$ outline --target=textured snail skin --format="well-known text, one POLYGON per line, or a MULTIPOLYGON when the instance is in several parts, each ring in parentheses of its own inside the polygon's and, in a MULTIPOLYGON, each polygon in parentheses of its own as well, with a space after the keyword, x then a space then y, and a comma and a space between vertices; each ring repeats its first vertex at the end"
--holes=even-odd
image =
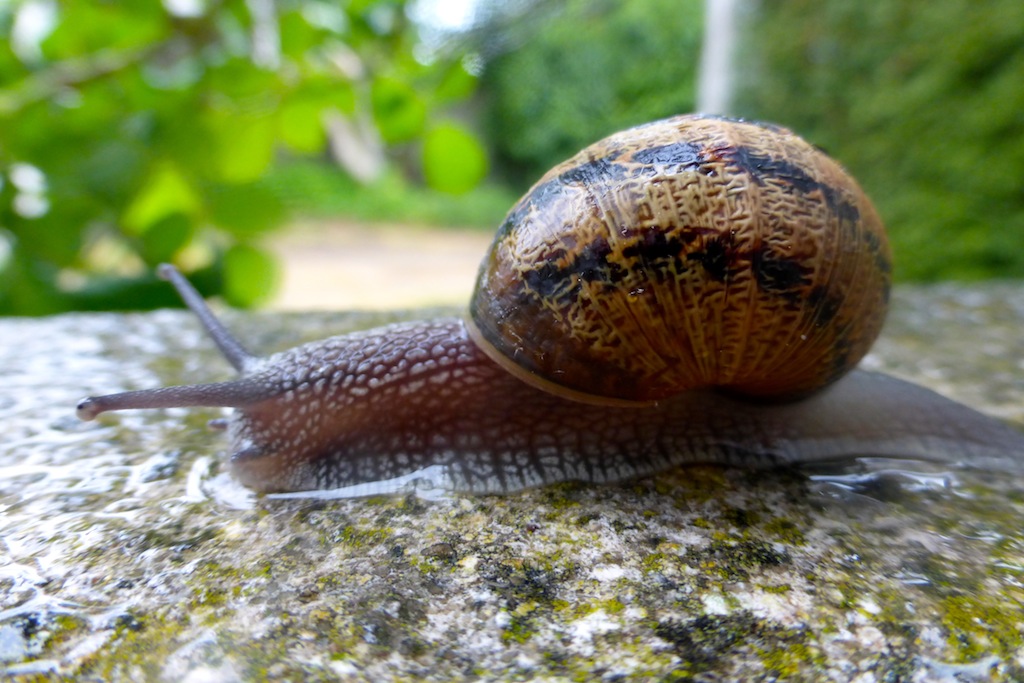
POLYGON ((506 492, 557 481, 613 482, 692 462, 764 468, 876 455, 931 460, 985 469, 1019 471, 1024 457, 1024 436, 998 421, 916 385, 876 373, 855 371, 811 398, 789 403, 767 404, 733 398, 710 390, 688 392, 651 406, 625 407, 580 403, 540 391, 504 371, 472 342, 461 319, 445 319, 394 325, 308 344, 262 359, 248 357, 241 380, 219 384, 172 387, 87 399, 79 405, 79 415, 88 420, 107 410, 203 405, 236 407, 227 424, 233 450, 230 467, 240 482, 261 492, 331 489, 395 478, 430 467, 441 467, 447 488, 478 493, 506 492))

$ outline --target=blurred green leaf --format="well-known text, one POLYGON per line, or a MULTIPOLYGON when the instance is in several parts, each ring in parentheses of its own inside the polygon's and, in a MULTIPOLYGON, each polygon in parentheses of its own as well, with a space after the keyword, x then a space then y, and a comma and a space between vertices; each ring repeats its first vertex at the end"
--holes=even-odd
POLYGON ((123 197, 129 196, 136 191, 142 177, 146 160, 146 152, 138 146, 118 139, 102 141, 86 156, 81 160, 80 171, 85 186, 89 191, 111 203, 123 202, 123 197))
POLYGON ((12 226, 22 252, 34 261, 55 268, 65 267, 73 263, 82 244, 82 224, 91 216, 90 206, 81 202, 66 201, 52 206, 45 215, 38 218, 21 221, 12 226))
POLYGON ((300 99, 288 103, 279 111, 278 124, 281 140, 292 150, 299 153, 310 154, 322 151, 326 143, 326 135, 322 118, 322 114, 324 106, 320 101, 308 99, 300 99))
POLYGON ((201 199, 191 185, 175 166, 167 161, 156 166, 124 212, 122 219, 124 226, 133 234, 140 235, 164 217, 177 213, 188 215, 195 214, 201 208, 201 199))
POLYGON ((282 11, 279 21, 281 46, 284 53, 291 55, 302 55, 305 51, 315 48, 322 35, 321 31, 311 25, 303 15, 302 9, 306 7, 304 3, 296 7, 294 11, 282 11))
POLYGON ((425 125, 427 112, 425 102, 410 85, 394 78, 380 77, 372 83, 371 98, 374 116, 384 140, 389 143, 405 142, 419 135, 425 125))
POLYGON ((195 227, 192 218, 180 212, 176 212, 164 216, 149 227, 141 236, 141 245, 140 254, 147 263, 154 266, 160 263, 173 261, 177 253, 188 244, 194 235, 195 227))
POLYGON ((57 312, 61 310, 59 298, 54 286, 54 269, 36 260, 27 258, 22 255, 13 259, 4 267, 0 281, 0 314, 9 315, 18 315, 30 310, 38 315, 57 312))
POLYGON ((217 145, 215 162, 218 180, 230 183, 242 183, 256 181, 271 164, 274 154, 275 132, 275 122, 271 116, 243 117, 225 117, 216 117, 212 123, 217 145))
POLYGON ((493 230, 519 197, 513 189, 499 183, 481 183, 465 194, 455 195, 435 191, 421 184, 412 182, 393 170, 367 186, 360 184, 336 169, 303 159, 276 167, 265 181, 289 208, 301 208, 303 215, 325 218, 341 216, 368 222, 388 221, 493 230))
POLYGON ((206 193, 209 202, 210 216, 214 223, 238 237, 245 237, 268 231, 280 225, 285 215, 285 209, 280 199, 263 184, 259 183, 220 185, 209 188, 206 193))
POLYGON ((166 14, 159 3, 134 1, 113 3, 79 1, 60 3, 60 21, 53 31, 43 42, 43 50, 49 58, 57 60, 92 53, 101 50, 111 50, 142 46, 156 42, 168 27, 166 14))
POLYGON ((426 135, 423 151, 423 164, 424 176, 430 186, 441 191, 452 193, 462 193, 471 189, 481 181, 486 174, 488 165, 486 153, 482 145, 474 135, 465 129, 453 123, 447 123, 432 128, 426 135))
POLYGON ((232 247, 225 253, 223 259, 224 297, 229 304, 244 308, 256 306, 267 301, 276 289, 280 278, 279 267, 274 257, 265 251, 250 245, 239 244, 232 247))
POLYGON ((462 100, 471 95, 477 86, 477 77, 467 72, 461 60, 449 66, 443 74, 442 79, 435 92, 435 97, 442 101, 462 100))

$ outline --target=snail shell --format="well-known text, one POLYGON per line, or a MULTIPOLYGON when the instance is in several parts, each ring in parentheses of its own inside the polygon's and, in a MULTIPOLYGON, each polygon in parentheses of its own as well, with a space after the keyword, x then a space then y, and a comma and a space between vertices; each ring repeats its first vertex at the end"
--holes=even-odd
POLYGON ((855 181, 833 159, 784 128, 747 122, 682 115, 624 131, 600 141, 548 172, 509 213, 484 261, 470 309, 478 340, 491 357, 528 381, 550 382, 584 394, 640 401, 664 398, 694 388, 717 387, 748 396, 783 398, 807 394, 827 385, 858 364, 879 334, 887 308, 891 270, 888 243, 879 215, 855 181))
POLYGON ((189 406, 235 407, 226 427, 232 445, 231 468, 242 482, 261 491, 298 491, 358 486, 359 494, 389 490, 389 481, 433 470, 433 483, 452 489, 493 493, 570 479, 605 482, 647 474, 671 465, 696 462, 771 466, 877 455, 918 458, 1021 472, 1024 435, 985 415, 902 380, 850 368, 865 354, 883 323, 889 291, 890 255, 879 217, 855 182, 829 158, 782 127, 684 115, 613 135, 552 170, 510 211, 483 263, 471 307, 472 320, 449 318, 401 324, 317 341, 265 358, 253 357, 218 321, 192 286, 171 266, 160 267, 241 377, 226 382, 141 390, 83 399, 77 412, 85 420, 111 410, 189 406))

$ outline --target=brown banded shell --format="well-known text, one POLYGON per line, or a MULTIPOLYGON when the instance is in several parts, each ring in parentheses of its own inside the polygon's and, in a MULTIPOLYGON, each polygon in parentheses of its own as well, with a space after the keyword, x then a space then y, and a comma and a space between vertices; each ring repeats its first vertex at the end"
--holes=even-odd
POLYGON ((859 186, 835 161, 788 130, 776 126, 711 117, 680 116, 619 132, 589 147, 544 175, 509 213, 484 260, 470 309, 475 331, 489 353, 526 372, 526 379, 551 383, 595 397, 653 401, 688 389, 714 386, 748 396, 785 398, 808 394, 839 378, 863 357, 879 333, 885 315, 890 284, 890 252, 881 219, 859 186))

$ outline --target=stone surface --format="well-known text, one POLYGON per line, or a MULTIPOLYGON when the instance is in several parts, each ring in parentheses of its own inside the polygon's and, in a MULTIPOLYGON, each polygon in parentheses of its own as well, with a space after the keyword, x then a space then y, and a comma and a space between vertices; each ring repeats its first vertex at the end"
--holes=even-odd
MULTIPOLYGON (((689 468, 618 486, 559 485, 506 496, 401 497, 327 501, 257 498, 220 472, 223 436, 204 427, 217 410, 128 412, 81 424, 73 415, 74 402, 86 394, 230 377, 229 370, 185 311, 133 315, 71 315, 45 319, 0 319, 0 675, 106 681, 405 680, 619 680, 624 679, 904 681, 943 680, 1022 680, 1024 669, 1024 476, 915 469, 860 471, 856 466, 823 474, 689 468)), ((865 364, 923 383, 975 407, 1024 425, 1024 284, 898 289, 887 332, 865 364)), ((367 315, 226 314, 227 321, 252 348, 269 351, 336 332, 390 321, 367 315)))

